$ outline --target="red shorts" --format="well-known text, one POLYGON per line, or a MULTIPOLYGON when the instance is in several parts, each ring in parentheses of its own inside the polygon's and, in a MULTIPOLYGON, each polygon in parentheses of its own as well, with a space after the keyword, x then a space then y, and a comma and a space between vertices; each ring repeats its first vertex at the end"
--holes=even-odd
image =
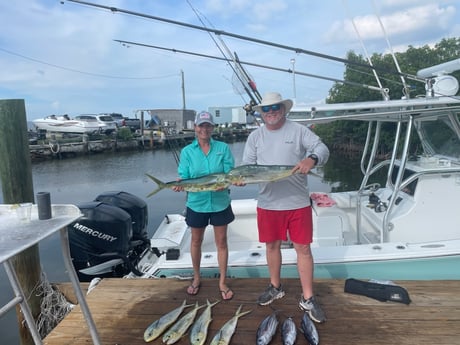
POLYGON ((310 206, 304 208, 293 210, 268 210, 257 207, 257 217, 259 236, 259 242, 273 242, 278 240, 287 241, 287 234, 292 242, 300 244, 310 244, 312 240, 313 227, 312 222, 312 210, 310 206))

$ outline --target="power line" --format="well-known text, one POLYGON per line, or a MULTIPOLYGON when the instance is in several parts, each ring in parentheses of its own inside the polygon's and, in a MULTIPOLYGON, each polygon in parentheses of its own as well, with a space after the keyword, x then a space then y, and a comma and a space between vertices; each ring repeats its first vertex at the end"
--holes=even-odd
POLYGON ((161 76, 153 77, 135 77, 115 76, 89 72, 79 70, 71 68, 50 63, 33 58, 2 48, 0 48, 0 51, 15 56, 37 63, 53 67, 54 68, 60 69, 76 73, 87 75, 98 77, 114 79, 121 79, 140 80, 144 80, 161 79, 179 75, 177 74, 173 74, 161 76))

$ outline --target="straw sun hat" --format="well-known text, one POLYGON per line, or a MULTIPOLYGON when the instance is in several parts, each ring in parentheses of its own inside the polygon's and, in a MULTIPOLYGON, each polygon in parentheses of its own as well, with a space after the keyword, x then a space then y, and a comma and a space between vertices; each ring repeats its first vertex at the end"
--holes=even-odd
POLYGON ((261 109, 262 106, 266 106, 280 103, 284 105, 285 111, 285 113, 288 113, 291 109, 293 105, 293 101, 290 99, 284 99, 283 101, 281 94, 280 94, 276 92, 267 92, 263 97, 260 104, 257 105, 252 108, 258 112, 262 112, 261 109))

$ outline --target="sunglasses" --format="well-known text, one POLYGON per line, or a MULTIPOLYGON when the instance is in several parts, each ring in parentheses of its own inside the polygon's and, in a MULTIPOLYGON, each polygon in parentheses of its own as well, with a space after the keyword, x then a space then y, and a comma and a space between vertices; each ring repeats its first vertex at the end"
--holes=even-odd
POLYGON ((270 110, 275 111, 279 111, 281 108, 281 104, 272 104, 274 105, 262 106, 261 108, 262 112, 264 112, 266 113, 270 111, 270 110))

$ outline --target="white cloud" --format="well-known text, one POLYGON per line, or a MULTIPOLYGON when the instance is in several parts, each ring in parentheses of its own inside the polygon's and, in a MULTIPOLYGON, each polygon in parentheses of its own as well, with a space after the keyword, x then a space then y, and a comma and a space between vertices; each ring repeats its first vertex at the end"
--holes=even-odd
MULTIPOLYGON (((84 112, 98 112, 113 111, 129 114, 138 108, 182 107, 180 70, 184 71, 187 106, 198 111, 212 105, 243 105, 243 98, 234 92, 231 81, 233 72, 226 62, 133 45, 127 47, 112 41, 120 39, 216 56, 222 56, 211 37, 218 42, 221 37, 231 52, 237 52, 241 60, 284 69, 290 68, 290 58, 296 58, 296 71, 342 79, 344 64, 226 36, 218 37, 202 31, 150 19, 80 5, 66 1, 33 0, 0 1, 0 20, 2 27, 0 34, 0 98, 25 98, 28 116, 34 118, 61 111, 74 115, 84 112)), ((341 0, 330 0, 322 2, 298 0, 180 0, 156 1, 134 0, 103 0, 104 5, 202 26, 188 2, 200 13, 207 26, 232 33, 339 57, 344 57, 348 49, 360 50, 359 42, 341 0)), ((458 1, 443 0, 436 3, 426 0, 410 0, 402 2, 393 0, 375 0, 390 39, 396 51, 410 44, 415 46, 439 42, 442 38, 460 36, 458 1)), ((349 12, 355 19, 370 53, 384 52, 387 48, 371 2, 347 0, 349 12)), ((256 81, 260 92, 276 90, 289 97, 293 93, 292 74, 249 66, 244 66, 256 81)), ((298 75, 296 79, 298 101, 308 102, 324 99, 332 83, 298 75)))
MULTIPOLYGON (((456 12, 455 8, 452 6, 441 7, 436 4, 427 4, 427 5, 408 8, 390 13, 386 13, 377 17, 377 13, 354 17, 353 20, 360 36, 364 41, 382 39, 386 33, 389 37, 397 37, 401 35, 415 36, 419 33, 429 30, 435 31, 444 30, 451 26, 456 12)), ((324 36, 328 41, 354 41, 358 38, 352 22, 349 18, 345 20, 334 22, 330 30, 327 31, 324 36)))

